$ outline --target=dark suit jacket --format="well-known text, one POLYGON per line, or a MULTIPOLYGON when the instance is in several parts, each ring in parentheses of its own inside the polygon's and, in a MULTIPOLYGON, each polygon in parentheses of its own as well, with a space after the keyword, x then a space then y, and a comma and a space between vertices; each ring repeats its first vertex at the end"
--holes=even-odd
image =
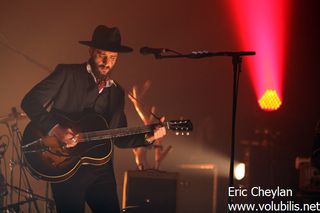
MULTIPOLYGON (((48 133, 57 123, 54 117, 45 107, 46 103, 53 101, 52 110, 62 113, 72 118, 79 118, 84 111, 89 109, 100 114, 105 117, 111 128, 126 127, 127 123, 126 117, 124 111, 124 91, 118 83, 109 87, 104 89, 102 93, 98 94, 98 88, 91 74, 86 71, 86 63, 82 64, 59 64, 51 74, 35 86, 27 93, 22 102, 21 107, 28 115, 32 122, 34 122, 41 128, 44 133, 48 133)), ((122 148, 148 145, 144 138, 144 135, 137 135, 120 138, 115 140, 115 145, 122 148)))

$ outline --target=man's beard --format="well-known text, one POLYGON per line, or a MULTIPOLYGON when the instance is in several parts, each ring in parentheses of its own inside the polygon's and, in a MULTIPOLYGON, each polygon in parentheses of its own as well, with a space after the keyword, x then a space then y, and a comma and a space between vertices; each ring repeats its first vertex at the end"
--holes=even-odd
POLYGON ((89 59, 89 62, 92 68, 92 71, 95 76, 97 79, 98 80, 109 78, 111 74, 111 69, 105 74, 100 73, 99 68, 100 67, 105 67, 105 65, 104 64, 98 65, 95 63, 93 59, 89 59))

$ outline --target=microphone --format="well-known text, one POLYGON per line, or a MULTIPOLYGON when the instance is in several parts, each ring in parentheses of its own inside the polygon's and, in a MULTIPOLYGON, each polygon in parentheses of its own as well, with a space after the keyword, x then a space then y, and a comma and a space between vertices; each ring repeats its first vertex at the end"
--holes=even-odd
POLYGON ((156 55, 167 52, 168 51, 170 50, 163 48, 153 48, 147 47, 143 47, 141 48, 140 49, 140 53, 144 55, 151 54, 156 54, 156 55))

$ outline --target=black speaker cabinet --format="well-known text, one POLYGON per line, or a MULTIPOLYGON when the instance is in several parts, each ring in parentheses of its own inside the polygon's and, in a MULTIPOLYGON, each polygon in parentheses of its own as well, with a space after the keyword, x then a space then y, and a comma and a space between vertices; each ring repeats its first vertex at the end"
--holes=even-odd
POLYGON ((143 171, 125 171, 123 192, 122 207, 124 210, 124 212, 133 213, 176 213, 177 206, 176 203, 177 189, 178 177, 178 173, 166 172, 154 170, 147 170, 143 171))
POLYGON ((213 164, 181 164, 177 170, 179 173, 179 180, 177 198, 177 213, 216 213, 217 187, 217 167, 213 164))

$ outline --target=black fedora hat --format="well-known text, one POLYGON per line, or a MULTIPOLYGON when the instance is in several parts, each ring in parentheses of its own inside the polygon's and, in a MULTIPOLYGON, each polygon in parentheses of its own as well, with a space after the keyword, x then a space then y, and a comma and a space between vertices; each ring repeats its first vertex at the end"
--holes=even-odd
POLYGON ((106 26, 102 25, 100 25, 96 27, 92 36, 92 40, 90 41, 79 41, 79 43, 102 50, 116 52, 129 52, 133 51, 133 49, 127 46, 121 45, 121 37, 119 29, 115 27, 110 28, 106 26))

